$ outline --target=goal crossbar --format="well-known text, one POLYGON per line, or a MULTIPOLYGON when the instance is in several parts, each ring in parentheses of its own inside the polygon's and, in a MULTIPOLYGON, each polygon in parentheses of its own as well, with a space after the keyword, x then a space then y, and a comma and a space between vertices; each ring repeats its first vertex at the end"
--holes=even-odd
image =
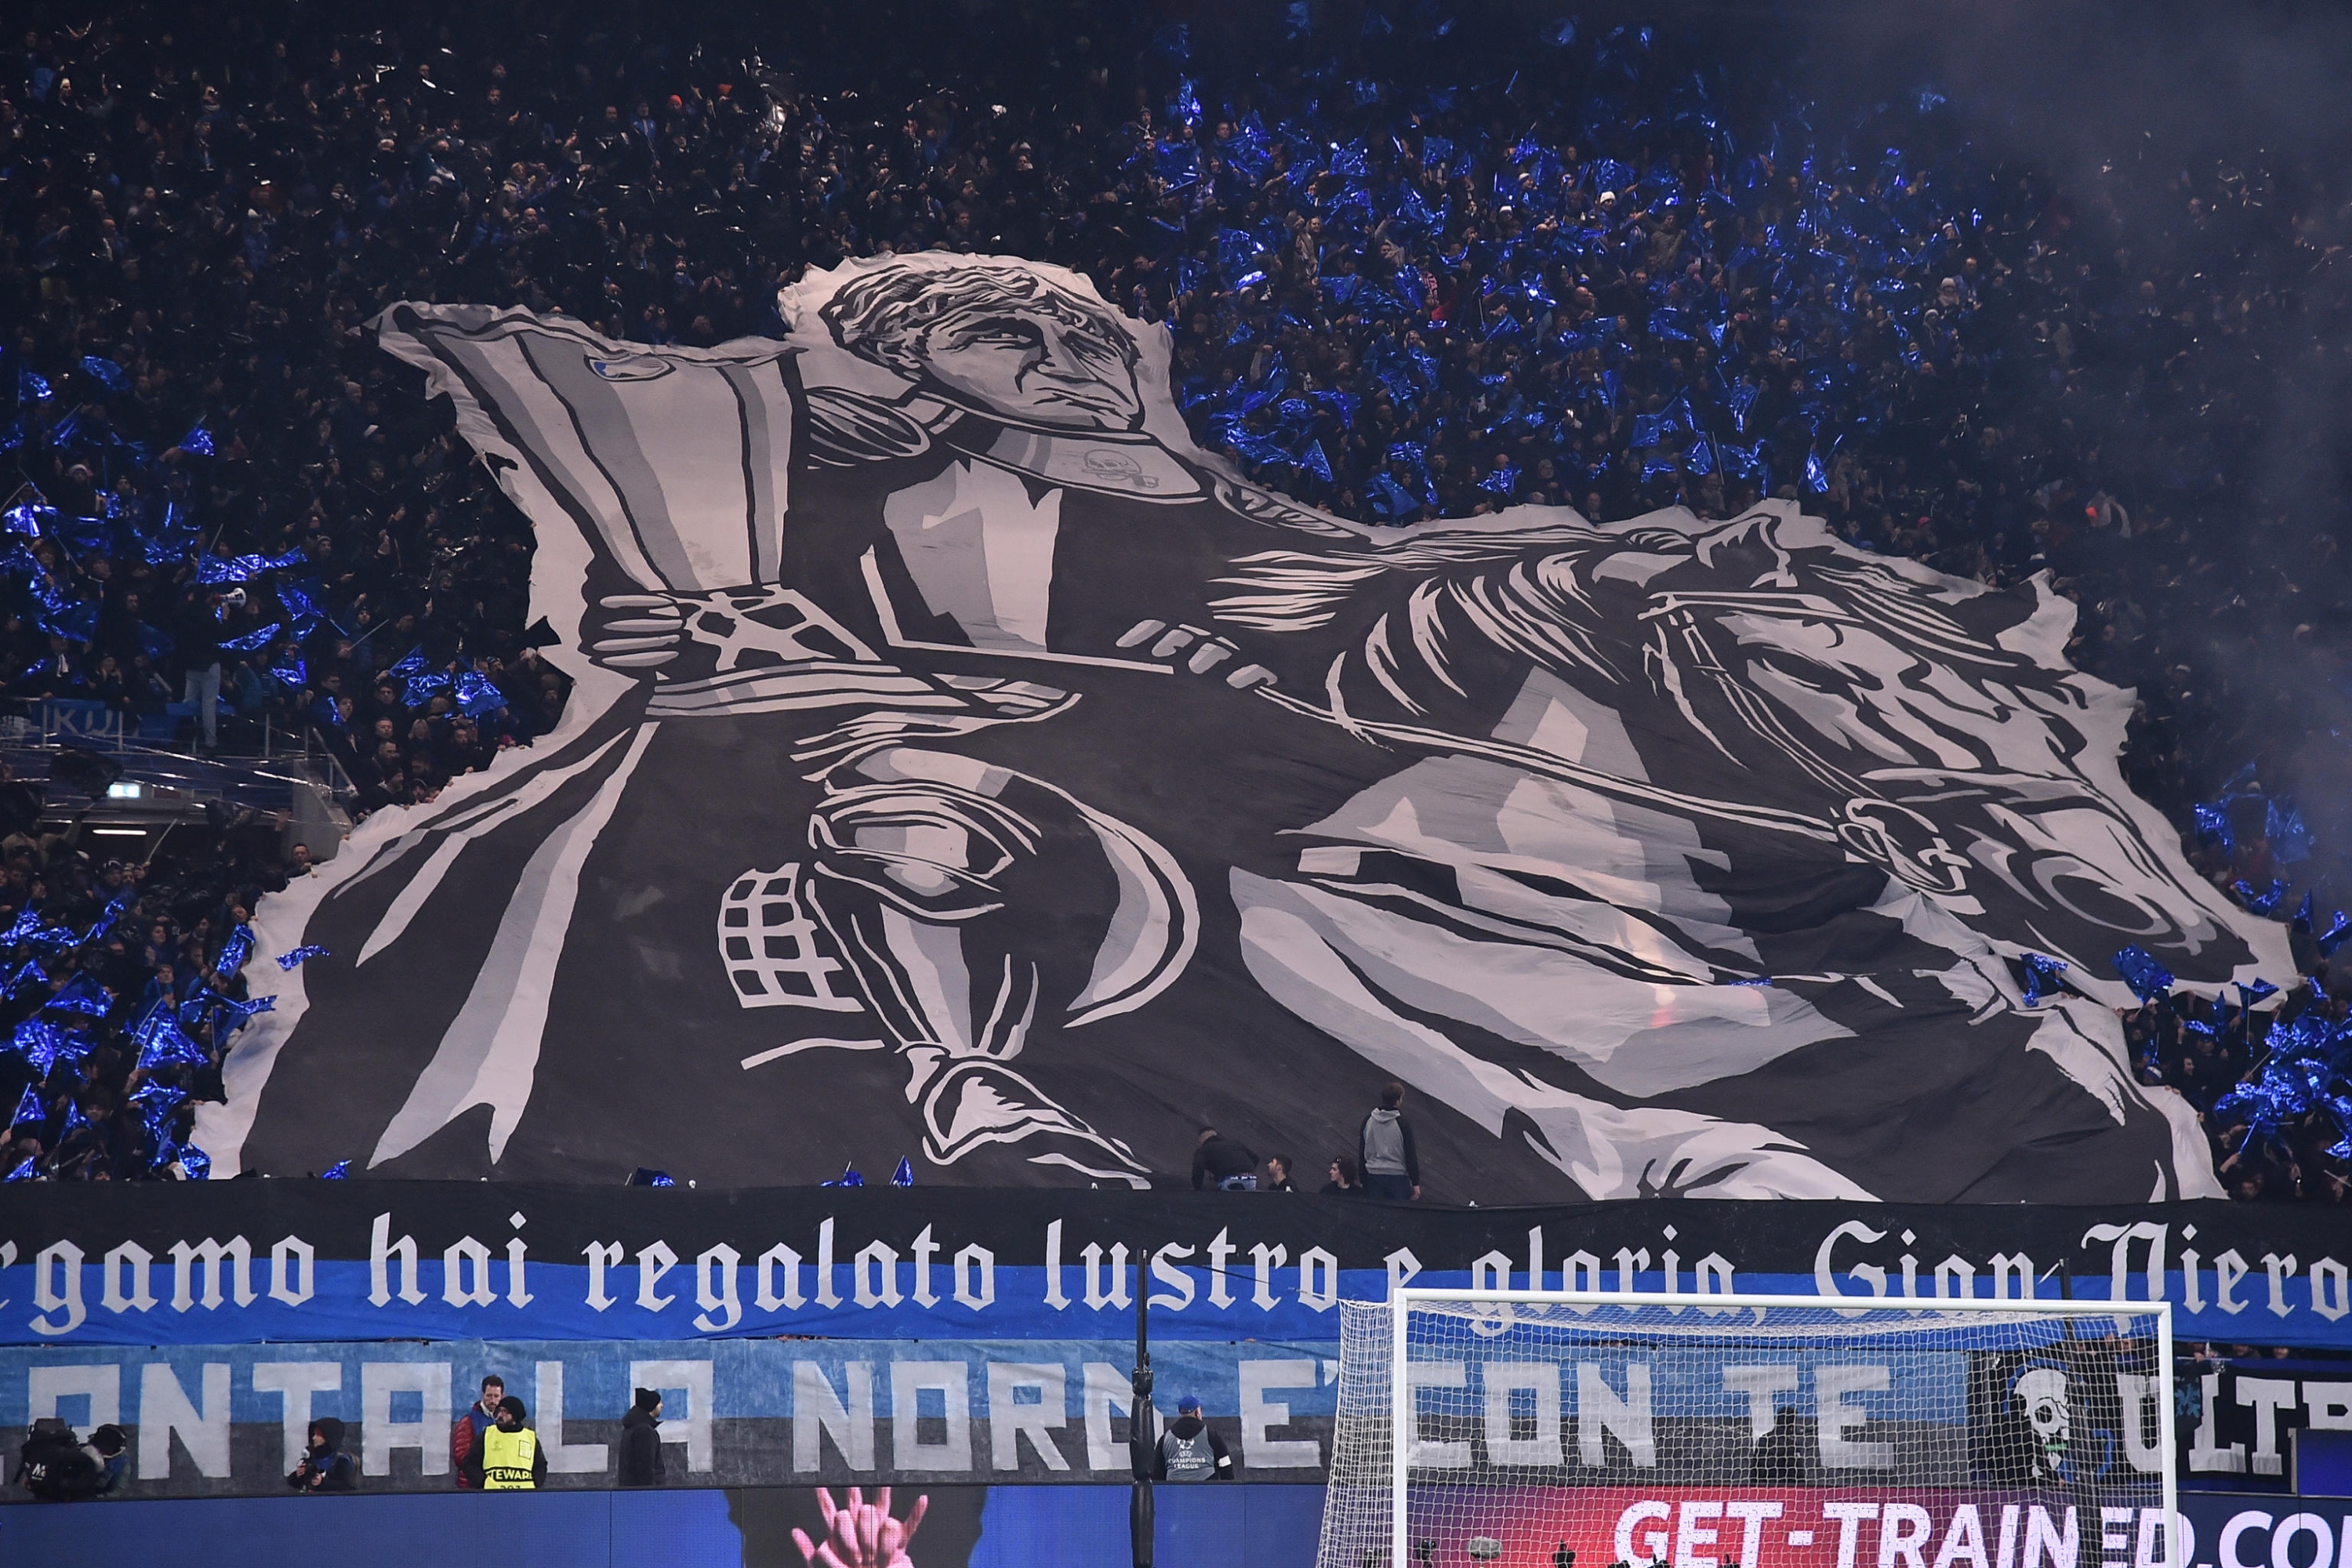
POLYGON ((1983 1311, 2018 1316, 2066 1317, 2155 1316, 2168 1323, 2172 1306, 2168 1300, 2044 1300, 2013 1298, 1946 1298, 1709 1293, 1669 1294, 1658 1291, 1558 1291, 1462 1288, 1417 1288, 1405 1285, 1391 1293, 1391 1302, 1407 1307, 1421 1302, 1622 1306, 1748 1309, 1752 1308, 1885 1312, 1983 1311))
POLYGON ((2015 1298, 1900 1298, 1771 1294, 1568 1291, 1396 1286, 1389 1292, 1392 1363, 1391 1384, 1391 1568, 1402 1568, 1411 1561, 1409 1506, 1412 1436, 1417 1426, 1414 1384, 1402 1372, 1408 1362, 1408 1327, 1412 1306, 1419 1304, 1691 1309, 1714 1313, 1759 1310, 1796 1310, 1852 1315, 1962 1313, 2018 1318, 2152 1318, 2158 1343, 2156 1365, 2161 1381, 2156 1404, 2166 1558, 2171 1568, 2185 1568, 2179 1558, 2175 1410, 2170 1386, 2175 1360, 2172 1305, 2165 1300, 2049 1301, 2015 1298))

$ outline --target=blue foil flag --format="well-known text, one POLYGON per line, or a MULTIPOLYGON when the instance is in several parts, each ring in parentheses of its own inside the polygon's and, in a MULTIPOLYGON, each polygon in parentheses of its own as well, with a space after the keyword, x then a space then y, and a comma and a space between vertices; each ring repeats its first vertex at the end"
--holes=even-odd
POLYGON ((15 1110, 9 1125, 11 1130, 18 1126, 45 1124, 47 1119, 47 1110, 37 1091, 37 1085, 27 1085, 15 1110))
POLYGON ((152 1116, 160 1111, 166 1113, 177 1108, 186 1098, 185 1091, 152 1078, 129 1098, 129 1103, 142 1108, 142 1114, 152 1116))
POLYGON ((409 678, 401 695, 404 706, 413 709, 423 708, 436 695, 449 687, 450 679, 446 672, 432 671, 409 678))
POLYGON ((277 557, 248 553, 225 561, 215 556, 206 556, 196 564, 195 580, 199 584, 213 585, 227 583, 242 583, 268 572, 305 563, 308 558, 301 551, 296 550, 277 557))
POLYGON ((281 608, 292 620, 291 635, 298 637, 306 637, 325 616, 317 597, 325 591, 322 585, 315 582, 305 584, 283 580, 276 587, 281 608))
POLYGON ((2352 916, 2338 910, 2328 928, 2315 937, 2315 944, 2322 957, 2329 957, 2352 936, 2352 916))
POLYGON ((2168 995, 2175 978, 2143 949, 2136 944, 2124 947, 2116 953, 2112 962, 2116 973, 2126 983, 2142 1003, 2148 1004, 2168 995))
POLYGON ((141 1047, 137 1068, 149 1071, 177 1065, 201 1066, 209 1059, 204 1047, 183 1030, 180 1022, 170 1008, 159 1005, 133 1027, 131 1038, 141 1047))
POLYGON ((905 1188, 911 1187, 914 1184, 913 1173, 909 1157, 902 1156, 891 1177, 891 1184, 898 1187, 905 1188))
POLYGON ((506 696, 484 676, 471 671, 461 674, 456 684, 455 698, 459 710, 469 717, 478 718, 496 711, 507 705, 506 696))
POLYGON ((331 1180, 341 1180, 348 1179, 352 1163, 352 1160, 346 1159, 336 1163, 321 1173, 320 1179, 331 1180))
POLYGON ((2274 879, 2267 889, 2258 890, 2241 879, 2231 885, 2244 907, 2251 912, 2262 917, 2273 916, 2289 890, 2288 884, 2283 879, 2274 879))
POLYGON ((89 355, 82 359, 82 369, 103 384, 110 393, 121 392, 129 385, 129 378, 121 366, 102 356, 89 355))
POLYGON ((275 961, 282 971, 291 971, 308 959, 331 956, 330 949, 322 945, 312 944, 300 946, 286 953, 278 955, 275 961))
POLYGON ((46 1076, 58 1058, 69 1054, 70 1037, 57 1025, 35 1018, 20 1022, 12 1036, 10 1048, 24 1058, 37 1075, 46 1076))
POLYGON ((2038 1007, 2060 990, 2060 978, 2069 967, 2066 963, 2040 953, 2027 952, 2021 961, 2028 973, 2023 1000, 2028 1007, 2038 1007))
POLYGON ((90 1124, 79 1101, 68 1099, 66 1119, 60 1132, 60 1142, 89 1132, 90 1124))
POLYGON ((193 455, 207 457, 215 455, 215 447, 212 436, 203 424, 199 423, 190 430, 179 444, 182 449, 193 455))
POLYGON ((0 1180, 8 1183, 33 1180, 36 1174, 37 1168, 35 1160, 28 1156, 5 1176, 0 1180))
POLYGON ((194 1145, 184 1145, 179 1152, 179 1163, 186 1174, 187 1179, 200 1181, 208 1179, 212 1163, 208 1154, 194 1145))
POLYGON ((865 1182, 862 1175, 852 1163, 845 1166, 843 1175, 836 1179, 820 1183, 821 1187, 864 1187, 865 1182))
POLYGON ((36 932, 30 940, 30 945, 44 951, 52 958, 79 944, 82 936, 70 927, 61 924, 45 928, 36 932))
POLYGON ((255 941, 250 926, 238 926, 225 942, 214 973, 216 979, 224 983, 235 974, 250 955, 255 941))
POLYGON ((272 622, 261 627, 234 638, 222 639, 218 646, 224 648, 243 652, 257 651, 269 645, 280 633, 283 623, 272 622))
POLYGON ((2306 858, 2311 851, 2311 836, 2299 811, 2292 803, 2273 799, 2266 804, 2265 833, 2273 857, 2280 863, 2294 864, 2306 858))
POLYGON ((88 973, 79 973, 45 1005, 45 1010, 76 1013, 93 1017, 101 1017, 110 1009, 111 1001, 88 973))

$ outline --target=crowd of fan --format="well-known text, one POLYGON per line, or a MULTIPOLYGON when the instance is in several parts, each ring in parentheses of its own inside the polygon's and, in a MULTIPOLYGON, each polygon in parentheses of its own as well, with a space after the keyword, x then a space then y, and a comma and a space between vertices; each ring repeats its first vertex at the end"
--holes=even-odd
MULTIPOLYGON (((2347 730, 2336 519, 2304 510, 2330 416, 2283 433, 2262 392, 2283 373, 2343 357, 2351 206, 2287 150, 2192 165, 2119 156, 2084 185, 1973 151, 1962 109, 1917 90, 1817 135, 1804 105, 1760 95, 1699 38, 1648 26, 1459 27, 1433 0, 1325 0, 1253 9, 1244 37, 1069 0, 945 8, 817 7, 757 37, 596 0, 512 11, 420 0, 381 30, 341 29, 314 7, 122 5, 91 21, 37 4, 0 67, 0 438, 14 468, 0 552, 0 689, 16 697, 110 703, 142 733, 218 745, 263 722, 314 733, 342 763, 363 810, 417 802, 554 721, 567 689, 527 629, 530 527, 363 324, 401 298, 561 309, 620 339, 704 344, 777 330, 777 285, 847 256, 938 247, 1060 260, 1173 336, 1178 397, 1197 437, 1272 485, 1362 521, 1400 523, 1537 502, 1609 520, 1674 503, 1724 517, 1769 494, 1800 499, 1850 541, 2005 586, 2045 568, 2080 607, 2076 662, 2142 693, 2126 763, 2130 783, 2179 816, 2258 743, 2347 730), (201 672, 219 652, 223 718, 208 725, 201 672)), ((36 1169, 134 1175, 179 1151, 185 1122, 125 1110, 155 1078, 206 1093, 238 990, 221 956, 272 871, 196 857, 170 899, 150 887, 105 931, 18 952, 9 1016, 81 971, 113 995, 44 1082, 36 1169), (160 985, 177 998, 200 1061, 160 1062, 127 1033, 160 985)), ((2170 1005, 2131 1022, 2151 1066, 2206 1108, 2248 1065, 2248 1024, 2170 1005)), ((73 845, 29 839, 9 850, 7 895, 53 931, 100 920, 119 876, 73 845)), ((2216 884, 2280 905, 2272 873, 2321 892, 2344 802, 2309 802, 2324 854, 2297 866, 2262 832, 2190 836, 2216 884)), ((2350 1164, 2316 1146, 2281 1165, 2340 1196, 2350 1164)), ((2230 1149, 2233 1176, 2270 1196, 2296 1184, 2230 1149)))
MULTIPOLYGON (((8 953, 5 991, 13 1044, 0 1081, 14 1108, 0 1157, 11 1181, 38 1176, 103 1181, 153 1176, 205 1176, 210 1160, 190 1142, 197 1102, 223 1099, 222 1065, 232 1034, 268 1003, 252 1000, 242 969, 254 953, 249 915, 258 898, 311 872, 308 850, 298 847, 289 861, 278 856, 275 826, 226 814, 188 827, 147 861, 99 858, 79 824, 51 832, 22 828, 0 839, 0 944, 8 953)), ((0 789, 15 783, 0 763, 0 789)))

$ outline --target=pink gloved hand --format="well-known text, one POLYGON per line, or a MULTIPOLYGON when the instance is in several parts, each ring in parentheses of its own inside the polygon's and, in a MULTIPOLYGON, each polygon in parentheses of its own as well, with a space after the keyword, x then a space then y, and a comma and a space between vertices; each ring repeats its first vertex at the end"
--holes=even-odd
POLYGON ((797 1527, 792 1534, 809 1568, 913 1568, 907 1550, 928 1509, 928 1494, 920 1496, 903 1521, 891 1517, 891 1491, 887 1487, 877 1489, 873 1503, 864 1501, 861 1488, 849 1488, 846 1506, 836 1508, 828 1488, 817 1488, 816 1496, 825 1525, 825 1539, 816 1542, 797 1527))

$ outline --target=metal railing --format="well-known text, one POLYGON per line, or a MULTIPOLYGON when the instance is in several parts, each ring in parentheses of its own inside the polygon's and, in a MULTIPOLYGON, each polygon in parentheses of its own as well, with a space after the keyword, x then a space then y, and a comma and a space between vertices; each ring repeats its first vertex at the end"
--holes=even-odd
MULTIPOLYGON (((346 806, 359 795, 357 785, 341 762, 307 722, 290 724, 278 713, 240 714, 225 709, 216 716, 220 745, 206 751, 179 738, 142 734, 137 716, 106 703, 77 700, 0 698, 0 746, 40 751, 70 745, 125 758, 137 755, 247 765, 263 777, 313 784, 346 806)), ((181 723, 192 727, 198 721, 189 715, 181 723)))

